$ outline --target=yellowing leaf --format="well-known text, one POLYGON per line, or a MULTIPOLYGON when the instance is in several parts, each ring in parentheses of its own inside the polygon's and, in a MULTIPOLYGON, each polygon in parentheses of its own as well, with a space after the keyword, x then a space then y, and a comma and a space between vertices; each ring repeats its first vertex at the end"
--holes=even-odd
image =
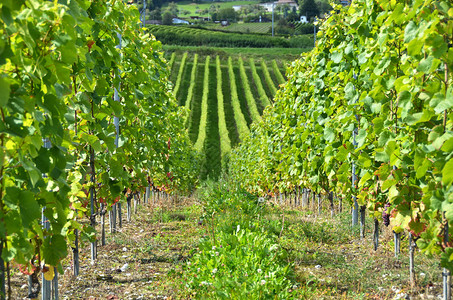
POLYGON ((15 142, 11 141, 13 140, 8 140, 5 145, 5 148, 8 150, 14 150, 16 149, 15 145, 16 146, 15 142))
POLYGON ((49 281, 53 280, 53 279, 55 275, 54 267, 52 266, 47 265, 45 266, 49 269, 45 272, 44 271, 44 276, 45 280, 49 281))

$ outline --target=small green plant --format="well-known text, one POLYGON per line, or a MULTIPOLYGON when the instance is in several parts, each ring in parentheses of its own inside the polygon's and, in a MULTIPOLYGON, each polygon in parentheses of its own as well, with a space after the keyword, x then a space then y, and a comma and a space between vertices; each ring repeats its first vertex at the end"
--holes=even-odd
POLYGON ((198 297, 215 298, 227 298, 240 299, 246 295, 252 299, 292 299, 291 291, 293 287, 291 279, 292 275, 292 267, 285 262, 286 252, 277 243, 275 239, 269 238, 265 232, 255 232, 244 229, 239 228, 234 234, 224 233, 219 234, 215 244, 209 239, 202 240, 197 250, 193 255, 191 261, 187 263, 185 272, 188 279, 186 286, 194 291, 198 297))
POLYGON ((281 221, 269 219, 265 217, 268 212, 264 199, 242 190, 232 191, 224 183, 215 184, 211 183, 206 184, 200 197, 204 206, 204 213, 200 224, 206 225, 207 235, 201 239, 197 249, 193 251, 192 257, 185 267, 186 285, 197 298, 219 299, 224 298, 240 299, 246 297, 250 299, 290 299, 294 297, 293 266, 287 262, 287 252, 278 245, 278 234, 282 227, 281 221))

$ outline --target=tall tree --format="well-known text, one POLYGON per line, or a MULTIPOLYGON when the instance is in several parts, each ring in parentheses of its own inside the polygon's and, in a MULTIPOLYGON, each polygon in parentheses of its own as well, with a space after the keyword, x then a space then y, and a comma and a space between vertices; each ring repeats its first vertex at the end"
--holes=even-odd
POLYGON ((307 16, 307 19, 310 20, 316 16, 319 16, 320 12, 317 3, 313 0, 303 0, 300 9, 300 15, 303 16, 307 16))

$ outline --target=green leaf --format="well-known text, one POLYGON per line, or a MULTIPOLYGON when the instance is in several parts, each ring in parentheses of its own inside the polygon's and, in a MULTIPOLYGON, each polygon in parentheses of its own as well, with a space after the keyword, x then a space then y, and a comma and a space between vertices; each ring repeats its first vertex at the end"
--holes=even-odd
POLYGON ((425 224, 418 221, 411 220, 408 225, 409 225, 410 230, 411 230, 416 234, 420 234, 425 228, 425 224))
POLYGON ((414 39, 416 36, 418 32, 418 27, 415 23, 415 22, 411 20, 408 23, 406 26, 404 36, 404 42, 407 43, 414 39))
POLYGON ((343 57, 343 53, 338 51, 334 51, 331 55, 331 59, 333 62, 338 64, 342 59, 343 57))
POLYGON ((358 149, 359 148, 360 148, 364 145, 366 140, 367 134, 366 130, 361 128, 362 129, 359 129, 356 139, 358 149))
POLYGON ((399 191, 397 189, 396 185, 394 185, 390 187, 388 194, 389 199, 391 200, 395 198, 399 195, 399 191))
POLYGON ((402 107, 407 110, 411 108, 412 107, 412 103, 411 102, 412 96, 410 92, 406 91, 401 91, 398 97, 398 104, 401 108, 402 107))
POLYGON ((392 137, 390 131, 386 130, 382 132, 381 132, 380 136, 379 134, 378 145, 380 147, 385 146, 389 141, 392 137))
POLYGON ((383 162, 389 162, 389 157, 385 151, 376 151, 375 157, 376 161, 383 162))
POLYGON ((357 93, 354 86, 351 82, 348 82, 344 89, 345 94, 345 98, 348 100, 356 100, 357 94, 357 93))
POLYGON ((47 148, 41 147, 41 148, 38 153, 38 156, 35 158, 33 160, 36 166, 42 173, 46 173, 49 172, 51 163, 50 158, 50 154, 47 148))
POLYGON ((44 262, 53 266, 57 265, 61 259, 67 256, 67 248, 66 241, 64 237, 58 234, 55 234, 51 236, 44 239, 43 248, 42 247, 43 253, 44 262))
POLYGON ((388 179, 384 181, 381 188, 382 191, 385 191, 391 187, 397 184, 397 181, 394 179, 388 179))
POLYGON ((425 59, 425 58, 421 60, 418 67, 417 66, 417 71, 421 72, 426 74, 429 73, 434 59, 432 56, 430 56, 425 59))
POLYGON ((64 84, 70 84, 71 82, 70 73, 70 69, 64 64, 59 62, 55 62, 55 65, 56 75, 59 81, 64 84))
POLYGON ((450 158, 450 159, 444 166, 442 170, 442 180, 443 184, 448 186, 449 185, 452 183, 453 179, 453 158, 450 158))
POLYGON ((436 113, 439 114, 452 107, 453 107, 453 97, 447 98, 441 93, 436 93, 433 97, 429 103, 431 107, 433 107, 436 113))
POLYGON ((328 127, 325 127, 324 132, 324 137, 326 140, 326 141, 330 142, 334 141, 335 137, 335 132, 332 128, 328 127))
POLYGON ((371 178, 371 174, 368 172, 366 172, 361 178, 358 184, 359 187, 361 187, 371 178))
POLYGON ((418 39, 414 39, 410 41, 407 47, 407 48, 409 55, 414 56, 419 55, 423 46, 423 42, 418 39))
POLYGON ((453 137, 445 141, 441 148, 442 151, 447 152, 452 152, 453 150, 453 137))
POLYGON ((0 107, 5 107, 8 102, 10 94, 10 83, 4 77, 0 77, 0 107))
POLYGON ((39 205, 35 198, 33 193, 28 191, 22 191, 20 195, 19 202, 20 213, 22 221, 23 227, 28 228, 32 222, 40 218, 41 214, 40 206, 39 205))

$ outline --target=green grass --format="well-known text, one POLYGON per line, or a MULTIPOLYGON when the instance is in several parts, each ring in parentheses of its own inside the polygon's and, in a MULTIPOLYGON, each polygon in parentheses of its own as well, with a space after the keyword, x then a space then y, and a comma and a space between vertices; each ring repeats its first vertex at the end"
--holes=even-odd
POLYGON ((170 76, 170 81, 174 83, 176 82, 179 68, 180 68, 180 64, 181 64, 179 60, 177 61, 175 60, 173 64, 172 64, 170 76))
POLYGON ((264 105, 260 98, 260 96, 257 87, 256 81, 252 74, 252 71, 249 64, 244 64, 244 68, 247 78, 249 87, 253 97, 258 113, 261 115, 264 109, 264 105))
POLYGON ((253 123, 248 105, 245 94, 240 73, 239 68, 236 64, 232 67, 234 75, 235 83, 237 90, 237 94, 238 100, 240 104, 241 111, 247 123, 247 127, 250 128, 252 121, 253 123))
POLYGON ((272 66, 273 72, 276 78, 279 85, 285 82, 285 78, 283 77, 284 71, 282 75, 282 72, 280 70, 276 60, 273 60, 272 62, 272 66))
POLYGON ((228 26, 223 26, 220 24, 216 24, 204 25, 204 27, 211 29, 220 30, 230 32, 253 33, 258 33, 262 34, 269 33, 272 27, 272 23, 233 23, 228 26))
POLYGON ((200 124, 201 108, 203 93, 204 71, 205 65, 198 63, 196 71, 196 78, 194 84, 194 90, 192 98, 190 102, 191 106, 189 120, 189 127, 188 125, 189 132, 189 136, 194 145, 198 136, 199 128, 200 124))
POLYGON ((275 95, 277 91, 276 84, 276 80, 273 80, 271 76, 268 68, 263 59, 261 62, 261 70, 262 70, 266 85, 269 92, 269 98, 272 99, 275 95))
MULTIPOLYGON (((201 55, 197 52, 184 51, 184 52, 175 51, 165 53, 173 62, 170 78, 176 82, 174 92, 179 105, 186 108, 186 125, 188 129, 190 140, 206 159, 206 145, 209 135, 208 130, 211 117, 209 104, 212 97, 216 102, 216 123, 220 144, 219 148, 212 155, 215 162, 209 165, 217 167, 217 154, 221 156, 219 169, 223 168, 223 159, 232 147, 236 145, 250 133, 249 126, 254 120, 250 112, 255 108, 255 121, 262 114, 265 106, 269 104, 273 95, 267 84, 267 80, 274 80, 271 62, 263 60, 257 61, 251 56, 246 62, 242 61, 242 72, 240 65, 241 56, 236 56, 235 63, 231 56, 225 57, 218 56, 215 62, 211 59, 209 68, 205 62, 209 55, 201 55), (264 76, 263 65, 268 68, 269 76, 264 76), (214 68, 214 73, 210 72, 207 78, 205 71, 214 68), (231 73, 228 67, 231 62, 231 73), (217 60, 219 64, 219 70, 217 70, 217 60)), ((208 167, 203 174, 211 172, 208 167)), ((216 147, 213 142, 210 144, 212 149, 216 147)))
MULTIPOLYGON (((222 82, 223 82, 220 60, 218 56, 216 58, 216 69, 217 87, 216 87, 218 106, 218 119, 219 126, 218 126, 220 138, 220 145, 222 159, 231 149, 231 143, 225 117, 224 100, 225 102, 223 91, 223 86, 222 82)), ((227 80, 225 83, 229 83, 227 80)))
POLYGON ((257 104, 254 96, 252 93, 249 81, 247 75, 245 71, 244 64, 242 58, 238 59, 240 75, 244 91, 245 96, 250 113, 251 117, 254 122, 257 122, 261 120, 261 116, 259 111, 258 110, 257 104))
POLYGON ((183 56, 181 60, 175 85, 174 90, 174 94, 175 96, 178 95, 178 91, 180 87, 181 82, 183 75, 184 70, 188 54, 186 51, 183 56))
POLYGON ((198 58, 198 54, 195 54, 193 59, 193 63, 190 78, 190 84, 187 91, 187 97, 184 105, 189 111, 191 108, 191 103, 193 96, 194 89, 196 81, 197 69, 198 58))
MULTIPOLYGON (((208 110, 209 87, 210 67, 209 69, 210 60, 210 56, 207 56, 205 62, 205 66, 203 78, 203 89, 201 107, 201 112, 199 130, 197 139, 194 146, 195 150, 201 151, 205 141, 206 135, 207 118, 208 110)), ((216 74, 211 74, 214 75, 216 74)))
MULTIPOLYGON (((207 2, 195 3, 188 1, 180 1, 182 2, 177 2, 178 8, 180 12, 184 11, 188 11, 190 13, 186 15, 180 13, 178 17, 187 18, 193 15, 193 16, 197 16, 208 17, 210 14, 201 14, 197 13, 197 10, 202 10, 209 9, 211 5, 220 6, 220 9, 225 8, 230 8, 236 5, 251 5, 260 3, 260 1, 239 1, 217 2, 207 2)), ((164 4, 163 9, 166 7, 164 4)))
MULTIPOLYGON (((228 130, 229 138, 232 146, 234 146, 240 142, 238 130, 235 119, 235 115, 233 106, 232 101, 233 101, 232 96, 231 85, 227 66, 221 66, 221 74, 223 83, 222 86, 222 90, 224 101, 224 107, 225 119, 228 130)), ((246 124, 245 121, 244 119, 244 124, 246 124)))
POLYGON ((251 57, 257 59, 263 59, 266 61, 276 60, 277 61, 292 61, 300 57, 301 53, 308 51, 308 49, 290 48, 234 48, 212 47, 179 46, 177 45, 163 45, 163 49, 167 56, 174 52, 181 55, 185 52, 192 54, 196 53, 202 56, 210 55, 213 56, 219 55, 220 59, 226 59, 231 56, 232 58, 236 59, 240 56, 244 59, 248 59, 251 57))
POLYGON ((208 88, 207 106, 208 106, 207 116, 206 137, 204 146, 205 164, 201 171, 201 178, 204 179, 210 178, 216 180, 220 176, 221 168, 221 151, 219 127, 218 108, 218 103, 216 95, 217 84, 216 75, 216 66, 213 64, 209 64, 209 76, 213 79, 209 81, 208 88))
POLYGON ((175 61, 176 53, 172 53, 172 54, 168 63, 169 68, 171 71, 174 61, 175 61))
POLYGON ((193 66, 193 62, 187 61, 183 73, 182 78, 178 92, 178 94, 176 94, 176 97, 180 106, 184 106, 187 98, 187 94, 191 83, 191 77, 193 66))
POLYGON ((249 117, 248 112, 244 113, 245 111, 243 105, 244 101, 240 101, 239 95, 239 87, 242 86, 238 80, 239 75, 238 75, 233 66, 232 59, 230 56, 228 59, 228 71, 231 89, 230 88, 231 94, 231 102, 232 108, 234 112, 234 117, 236 124, 239 137, 242 140, 250 133, 248 125, 248 120, 250 120, 250 115, 249 117))
POLYGON ((253 77, 253 80, 255 84, 259 97, 261 104, 265 107, 270 105, 270 102, 268 96, 265 91, 263 85, 263 80, 266 80, 265 79, 262 73, 258 74, 258 71, 253 58, 249 59, 250 70, 253 77))

